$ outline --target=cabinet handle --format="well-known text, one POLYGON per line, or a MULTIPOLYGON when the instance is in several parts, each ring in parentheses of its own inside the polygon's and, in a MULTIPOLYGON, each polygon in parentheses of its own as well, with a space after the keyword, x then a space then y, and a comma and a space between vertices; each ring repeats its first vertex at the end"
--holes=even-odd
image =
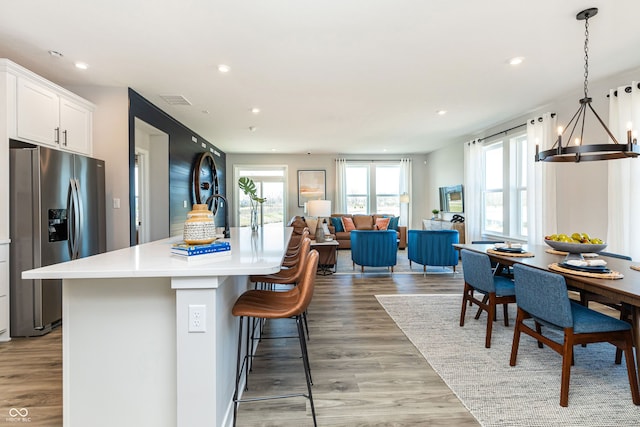
POLYGON ((55 138, 54 142, 57 144, 61 143, 60 142, 60 129, 61 128, 57 127, 55 129, 55 138))
POLYGON ((63 145, 66 146, 67 146, 67 130, 63 130, 63 145))

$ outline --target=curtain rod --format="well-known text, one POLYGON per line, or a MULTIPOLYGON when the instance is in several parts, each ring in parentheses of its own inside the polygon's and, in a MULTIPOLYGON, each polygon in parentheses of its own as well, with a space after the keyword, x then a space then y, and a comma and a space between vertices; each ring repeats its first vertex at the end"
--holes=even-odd
MULTIPOLYGON (((624 93, 631 93, 632 89, 632 85, 625 87, 624 91, 626 92, 624 93)), ((614 96, 618 96, 618 90, 615 90, 614 92, 614 96)), ((638 83, 637 86, 638 89, 640 89, 640 83, 638 83)), ((608 97, 611 95, 607 94, 607 98, 608 97)))
MULTIPOLYGON (((398 162, 404 159, 375 159, 367 160, 359 159, 355 159, 337 158, 339 159, 335 159, 335 161, 342 160, 344 160, 348 162, 398 162)), ((411 161, 413 159, 407 158, 407 160, 411 161)))
POLYGON ((502 134, 506 135, 507 133, 511 131, 527 125, 526 121, 525 123, 520 124, 512 127, 508 129, 504 130, 482 138, 480 138, 476 141, 480 142, 502 134))

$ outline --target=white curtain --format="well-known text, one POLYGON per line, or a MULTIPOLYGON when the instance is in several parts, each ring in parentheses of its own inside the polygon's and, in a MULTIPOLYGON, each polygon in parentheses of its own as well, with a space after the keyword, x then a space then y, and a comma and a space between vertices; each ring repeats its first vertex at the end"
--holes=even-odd
POLYGON ((336 161, 336 193, 334 204, 334 213, 347 213, 346 194, 346 167, 347 161, 343 158, 337 158, 336 161))
POLYGON ((543 244, 545 235, 557 233, 556 183, 556 163, 534 162, 536 149, 542 151, 552 148, 554 142, 556 125, 557 120, 554 113, 546 113, 539 117, 528 120, 527 125, 527 181, 527 210, 528 244, 543 244))
POLYGON ((399 225, 405 225, 409 228, 411 228, 411 203, 413 199, 411 181, 412 183, 412 164, 411 159, 407 158, 400 159, 400 194, 407 193, 409 196, 409 204, 400 203, 400 214, 399 225))
POLYGON ((467 243, 481 239, 482 221, 482 192, 483 172, 484 168, 483 163, 483 159, 482 146, 479 140, 472 140, 465 145, 464 158, 464 164, 465 224, 465 238, 467 243))
MULTIPOLYGON (((608 212, 607 251, 631 256, 635 262, 640 260, 640 224, 633 218, 640 210, 640 159, 621 159, 608 161, 608 212)), ((620 144, 627 144, 627 127, 630 123, 634 131, 640 130, 640 92, 638 82, 633 81, 630 86, 624 86, 610 90, 609 103, 609 128, 620 144)))

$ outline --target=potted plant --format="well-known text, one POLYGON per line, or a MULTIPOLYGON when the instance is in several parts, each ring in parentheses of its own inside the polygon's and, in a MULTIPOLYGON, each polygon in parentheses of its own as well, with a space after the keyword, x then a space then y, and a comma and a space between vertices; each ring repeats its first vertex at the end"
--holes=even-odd
POLYGON ((437 209, 433 209, 432 212, 433 216, 432 219, 437 219, 438 213, 439 215, 439 210, 437 209))
POLYGON ((257 218, 257 214, 258 204, 262 204, 267 198, 258 197, 256 193, 257 193, 257 188, 254 182, 251 178, 245 177, 240 177, 238 183, 239 187, 245 195, 249 196, 250 206, 250 222, 252 231, 256 231, 258 227, 257 218))

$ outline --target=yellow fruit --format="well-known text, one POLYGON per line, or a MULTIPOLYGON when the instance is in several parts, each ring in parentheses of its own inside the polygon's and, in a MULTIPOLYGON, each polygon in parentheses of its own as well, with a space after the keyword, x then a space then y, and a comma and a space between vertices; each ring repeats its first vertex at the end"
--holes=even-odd
POLYGON ((580 233, 573 233, 571 236, 572 239, 577 240, 581 240, 581 238, 582 238, 580 233))

